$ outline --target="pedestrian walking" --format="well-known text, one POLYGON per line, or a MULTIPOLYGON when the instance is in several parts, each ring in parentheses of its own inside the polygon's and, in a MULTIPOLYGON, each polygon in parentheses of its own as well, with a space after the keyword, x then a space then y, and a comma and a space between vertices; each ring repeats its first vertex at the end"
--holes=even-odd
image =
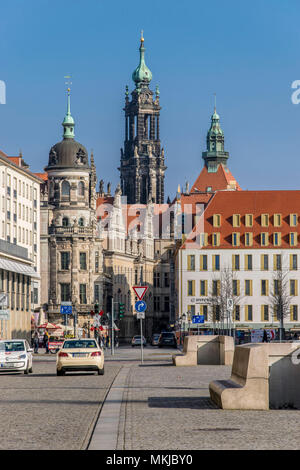
POLYGON ((263 338, 262 342, 269 342, 268 337, 266 330, 264 330, 263 334, 263 338))
POLYGON ((107 335, 106 338, 106 347, 109 348, 109 335, 107 335))
POLYGON ((43 339, 45 350, 46 348, 46 354, 50 353, 49 352, 49 335, 47 331, 45 331, 43 339))
POLYGON ((39 344, 39 337, 37 332, 35 332, 34 335, 33 341, 34 349, 34 353, 38 354, 39 344))

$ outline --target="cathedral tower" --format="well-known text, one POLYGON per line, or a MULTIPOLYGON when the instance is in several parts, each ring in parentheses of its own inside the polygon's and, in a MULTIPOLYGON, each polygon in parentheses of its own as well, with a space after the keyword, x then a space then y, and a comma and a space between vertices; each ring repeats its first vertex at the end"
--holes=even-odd
POLYGON ((127 196, 127 202, 130 204, 138 203, 145 204, 150 201, 157 203, 164 203, 164 175, 166 168, 164 161, 164 149, 161 149, 159 120, 160 114, 159 90, 156 86, 155 97, 149 86, 152 78, 152 74, 145 62, 145 56, 144 39, 142 34, 139 52, 140 50, 140 61, 138 66, 133 73, 132 77, 135 84, 135 88, 131 94, 131 101, 129 97, 128 87, 126 87, 125 100, 125 135, 124 150, 121 148, 121 162, 120 169, 121 187, 123 195, 127 196))

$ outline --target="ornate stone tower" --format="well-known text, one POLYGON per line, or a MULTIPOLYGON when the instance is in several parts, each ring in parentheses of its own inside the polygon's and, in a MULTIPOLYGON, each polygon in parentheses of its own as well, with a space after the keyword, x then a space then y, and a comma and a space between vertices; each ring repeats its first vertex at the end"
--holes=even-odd
POLYGON ((143 34, 142 36, 139 50, 140 52, 140 61, 138 66, 133 73, 132 77, 135 84, 135 88, 131 94, 132 97, 130 102, 128 88, 126 86, 125 101, 125 135, 124 150, 121 148, 121 157, 120 174, 122 194, 127 196, 127 202, 130 204, 140 203, 145 204, 150 201, 157 203, 164 203, 164 175, 166 168, 164 161, 164 149, 161 150, 159 122, 160 113, 159 94, 159 90, 156 86, 155 98, 153 91, 150 90, 149 85, 152 78, 152 73, 146 65, 144 56, 145 52, 143 34))
POLYGON ((74 140, 74 129, 75 123, 70 111, 70 90, 68 89, 67 113, 62 124, 64 129, 62 141, 54 145, 50 150, 48 165, 45 169, 48 176, 48 231, 48 263, 49 267, 48 286, 48 312, 50 321, 61 321, 60 308, 61 302, 72 302, 78 313, 78 321, 81 326, 88 321, 90 312, 93 308, 94 302, 98 302, 101 308, 103 303, 102 260, 102 242, 99 236, 96 220, 96 175, 93 154, 90 165, 86 148, 74 140))
POLYGON ((211 125, 209 130, 207 134, 207 151, 202 153, 202 157, 209 172, 216 172, 220 163, 227 167, 227 161, 229 157, 229 153, 224 151, 224 133, 220 126, 220 118, 216 111, 216 106, 215 106, 213 115, 211 117, 211 125))

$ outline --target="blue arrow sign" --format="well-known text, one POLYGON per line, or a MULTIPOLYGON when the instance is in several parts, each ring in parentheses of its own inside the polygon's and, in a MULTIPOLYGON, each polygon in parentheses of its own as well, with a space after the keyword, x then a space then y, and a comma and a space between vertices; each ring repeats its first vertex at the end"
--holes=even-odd
POLYGON ((138 312, 145 312, 146 308, 147 310, 147 305, 145 301, 141 300, 142 301, 137 301, 135 304, 135 310, 138 312))
POLYGON ((192 322, 193 324, 204 323, 204 315, 196 315, 192 316, 192 322))
POLYGON ((66 305, 61 305, 60 308, 60 313, 63 314, 72 314, 72 306, 66 305))

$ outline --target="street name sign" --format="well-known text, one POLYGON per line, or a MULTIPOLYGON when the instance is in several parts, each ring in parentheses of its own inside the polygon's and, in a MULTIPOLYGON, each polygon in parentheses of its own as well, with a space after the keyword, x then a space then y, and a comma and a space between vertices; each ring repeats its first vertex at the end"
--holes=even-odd
POLYGON ((142 300, 148 288, 148 286, 134 286, 132 287, 135 293, 139 300, 142 300))

